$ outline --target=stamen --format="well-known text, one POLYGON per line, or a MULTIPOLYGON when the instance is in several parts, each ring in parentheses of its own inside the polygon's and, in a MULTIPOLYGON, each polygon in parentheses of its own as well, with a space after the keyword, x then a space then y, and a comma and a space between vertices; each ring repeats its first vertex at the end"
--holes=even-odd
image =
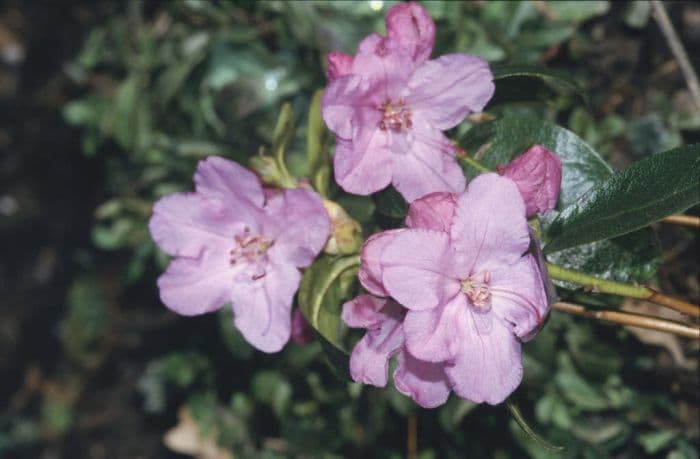
POLYGON ((411 110, 406 104, 405 100, 400 99, 395 105, 392 101, 388 100, 378 109, 383 113, 382 119, 379 124, 379 128, 384 131, 391 130, 399 133, 404 128, 408 129, 412 128, 411 110))
POLYGON ((492 294, 488 284, 490 280, 490 271, 484 271, 469 277, 461 282, 461 290, 475 307, 482 308, 486 308, 490 307, 492 294))

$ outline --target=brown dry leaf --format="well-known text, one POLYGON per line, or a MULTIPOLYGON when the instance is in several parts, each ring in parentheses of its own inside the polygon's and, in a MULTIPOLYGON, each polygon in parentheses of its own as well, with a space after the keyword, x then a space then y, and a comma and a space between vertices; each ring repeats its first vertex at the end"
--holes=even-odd
POLYGON ((215 440, 217 432, 213 431, 209 433, 206 437, 202 437, 198 428, 188 408, 182 406, 178 411, 178 424, 164 434, 163 441, 165 446, 176 453, 189 455, 198 459, 233 459, 233 455, 229 452, 222 449, 217 445, 215 440))
MULTIPOLYGON (((633 327, 624 327, 643 343, 661 347, 667 350, 671 356, 675 365, 688 370, 693 370, 697 368, 698 364, 697 359, 690 359, 686 358, 681 340, 678 336, 664 332, 633 327)), ((660 318, 684 322, 684 316, 674 311, 642 301, 631 299, 626 299, 623 303, 622 310, 634 313, 655 316, 660 318)))

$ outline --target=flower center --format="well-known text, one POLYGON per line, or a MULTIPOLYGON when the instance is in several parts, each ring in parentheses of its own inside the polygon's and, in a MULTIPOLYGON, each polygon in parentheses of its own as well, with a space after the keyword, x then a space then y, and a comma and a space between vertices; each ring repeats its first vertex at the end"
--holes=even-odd
POLYGON ((380 110, 383 114, 382 118, 379 124, 379 128, 384 131, 391 130, 399 133, 404 128, 408 129, 412 127, 411 112, 410 108, 406 104, 405 100, 399 99, 397 103, 394 103, 390 100, 388 100, 381 105, 380 110))
POLYGON ((230 265, 233 266, 243 262, 256 267, 255 272, 252 276, 253 281, 265 276, 263 264, 266 260, 267 251, 274 245, 273 241, 261 235, 254 235, 250 234, 250 228, 245 227, 243 233, 234 236, 235 246, 230 251, 230 265))
POLYGON ((469 277, 461 282, 461 290, 468 298, 473 305, 478 308, 488 308, 491 304, 491 291, 488 285, 490 280, 490 271, 483 271, 469 277))

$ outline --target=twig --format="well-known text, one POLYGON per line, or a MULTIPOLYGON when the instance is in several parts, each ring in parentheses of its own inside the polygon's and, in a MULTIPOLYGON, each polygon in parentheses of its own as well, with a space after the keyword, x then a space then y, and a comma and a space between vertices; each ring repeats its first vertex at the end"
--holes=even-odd
POLYGON ((658 0, 653 0, 652 3, 654 10, 654 16, 661 29, 674 56, 678 62, 696 106, 700 111, 700 85, 697 75, 690 62, 684 47, 679 38, 662 2, 658 0))
POLYGON ((642 328, 659 331, 696 339, 700 339, 700 328, 688 325, 678 322, 645 315, 608 310, 604 310, 590 309, 580 305, 566 302, 558 302, 552 305, 553 309, 571 314, 624 325, 634 327, 642 328))
POLYGON ((417 417, 416 413, 412 413, 408 416, 407 423, 407 459, 417 459, 417 417))
POLYGON ((577 284, 587 287, 594 293, 604 293, 644 300, 669 308, 693 317, 700 317, 700 307, 682 300, 662 294, 647 286, 640 286, 602 279, 580 272, 549 263, 547 263, 547 269, 550 276, 554 279, 571 282, 577 284))
POLYGON ((686 226, 693 228, 700 228, 700 217, 688 215, 681 214, 677 214, 666 217, 660 221, 664 223, 686 226))

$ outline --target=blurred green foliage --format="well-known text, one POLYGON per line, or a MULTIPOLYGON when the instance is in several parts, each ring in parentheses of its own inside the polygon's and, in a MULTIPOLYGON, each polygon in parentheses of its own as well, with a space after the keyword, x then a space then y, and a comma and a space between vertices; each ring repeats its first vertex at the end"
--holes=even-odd
MULTIPOLYGON (((66 65, 66 72, 83 93, 62 108, 65 122, 81 128, 83 154, 106 162, 105 201, 96 209, 92 240, 99 249, 129 255, 121 266, 125 283, 155 284, 154 273, 167 265, 167 258, 152 244, 146 227, 152 203, 165 194, 189 189, 196 161, 208 155, 221 155, 246 163, 264 150, 275 154, 275 127, 283 102, 289 102, 289 115, 298 121, 286 141, 286 161, 292 175, 302 177, 327 166, 317 153, 327 146, 312 111, 310 128, 308 110, 316 91, 325 85, 324 55, 332 49, 351 53, 364 34, 383 31, 383 13, 395 2, 305 1, 186 1, 157 3, 131 1, 115 16, 90 31, 79 54, 66 65), (319 143, 306 145, 307 130, 319 143)), ((697 458, 698 431, 688 399, 653 381, 657 371, 652 358, 628 331, 554 314, 541 334, 525 347, 525 381, 514 397, 534 429, 550 442, 566 447, 563 453, 548 452, 526 436, 502 407, 477 406, 453 396, 440 410, 420 410, 393 388, 379 390, 342 380, 325 365, 320 340, 302 348, 291 344, 271 361, 252 349, 233 327, 231 312, 219 313, 221 341, 229 352, 226 364, 241 375, 232 393, 224 392, 233 385, 217 376, 223 368, 200 350, 174 349, 149 363, 138 383, 145 415, 169 413, 186 405, 203 436, 215 431, 218 444, 238 457, 405 457, 406 416, 418 415, 420 458, 494 457, 534 457, 629 458, 636 457, 697 458)), ((438 26, 436 53, 459 52, 478 54, 493 62, 534 65, 567 46, 571 80, 587 90, 595 70, 585 64, 598 55, 587 24, 610 14, 611 2, 477 2, 425 1, 438 26)), ((486 109, 497 115, 532 115, 560 122, 609 160, 617 144, 626 143, 638 158, 681 144, 681 130, 698 130, 700 117, 663 102, 655 113, 628 120, 618 114, 597 112, 598 97, 585 106, 571 88, 543 88, 548 100, 494 104, 486 109)), ((70 290, 62 337, 65 352, 83 367, 97 364, 110 328, 108 302, 100 283, 87 278, 76 280, 70 290)), ((658 248, 652 236, 639 235, 619 241, 625 252, 642 252, 635 260, 593 257, 581 249, 558 257, 577 266, 591 265, 590 271, 627 280, 648 280, 658 264, 658 248)), ((348 196, 331 186, 327 192, 366 228, 374 213, 392 223, 406 212, 404 204, 390 189, 373 198, 348 196)), ((42 423, 59 435, 69 433, 75 417, 70 404, 48 398, 41 409, 42 423)), ((22 421, 0 436, 0 454, 36 436, 36 425, 22 421)), ((646 28, 649 14, 641 2, 632 2, 620 12, 630 27, 646 28)), ((351 291, 346 278, 328 294, 337 302, 351 291)), ((467 122, 454 131, 455 139, 475 134, 467 122)), ((612 253, 616 241, 594 253, 612 253)), ((327 180, 328 171, 321 171, 313 182, 327 180)))

